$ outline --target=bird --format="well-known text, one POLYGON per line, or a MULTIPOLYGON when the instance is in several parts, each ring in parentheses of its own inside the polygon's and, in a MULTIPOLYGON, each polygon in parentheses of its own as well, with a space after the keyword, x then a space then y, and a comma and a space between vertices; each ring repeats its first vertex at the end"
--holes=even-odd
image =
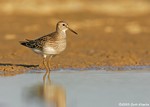
POLYGON ((20 44, 31 49, 34 52, 42 56, 43 58, 43 64, 46 70, 46 71, 43 77, 43 79, 44 81, 47 75, 50 80, 50 73, 51 69, 50 64, 52 57, 53 57, 59 54, 65 50, 66 48, 66 31, 69 30, 75 34, 78 35, 78 33, 71 29, 68 24, 64 21, 59 21, 56 25, 56 30, 53 32, 38 38, 33 40, 26 39, 26 41, 20 41, 20 44))

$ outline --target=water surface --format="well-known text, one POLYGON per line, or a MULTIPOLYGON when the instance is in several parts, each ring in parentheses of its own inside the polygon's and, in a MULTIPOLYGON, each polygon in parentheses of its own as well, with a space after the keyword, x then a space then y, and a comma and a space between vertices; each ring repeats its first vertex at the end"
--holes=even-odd
POLYGON ((145 104, 150 104, 150 90, 150 74, 148 70, 140 72, 140 71, 113 72, 101 70, 88 70, 80 72, 76 72, 75 70, 58 70, 60 71, 55 71, 51 73, 51 81, 50 85, 44 85, 42 77, 43 77, 44 73, 33 73, 32 71, 28 73, 10 77, 1 77, 0 80, 0 107, 46 107, 47 105, 46 103, 52 101, 50 95, 54 96, 57 94, 56 93, 60 93, 60 96, 63 96, 61 101, 65 101, 67 106, 68 107, 119 107, 119 104, 124 103, 128 103, 130 104, 135 103, 140 104, 138 103, 145 104), (55 94, 51 94, 51 93, 55 93, 55 94))

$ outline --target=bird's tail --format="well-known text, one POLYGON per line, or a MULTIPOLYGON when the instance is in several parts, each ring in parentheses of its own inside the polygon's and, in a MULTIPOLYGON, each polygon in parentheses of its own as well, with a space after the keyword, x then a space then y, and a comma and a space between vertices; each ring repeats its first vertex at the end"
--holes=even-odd
POLYGON ((25 46, 26 45, 26 41, 19 41, 20 44, 25 46))
POLYGON ((36 47, 35 42, 34 40, 25 39, 28 41, 19 41, 21 45, 31 48, 35 48, 36 47))
POLYGON ((19 41, 20 44, 24 46, 29 47, 29 45, 28 41, 19 41))

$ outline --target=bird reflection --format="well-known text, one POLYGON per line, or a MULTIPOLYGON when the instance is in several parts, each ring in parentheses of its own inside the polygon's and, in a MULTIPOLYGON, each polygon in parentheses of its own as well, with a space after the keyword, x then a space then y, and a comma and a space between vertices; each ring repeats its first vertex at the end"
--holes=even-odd
MULTIPOLYGON (((40 107, 66 107, 66 97, 65 90, 61 85, 55 84, 50 80, 50 79, 46 78, 44 79, 42 84, 36 85, 32 87, 30 87, 27 93, 25 93, 27 97, 26 96, 26 100, 28 100, 28 104, 33 107, 32 103, 33 104, 39 105, 37 106, 40 107)), ((36 106, 34 105, 34 107, 38 107, 36 106)))
POLYGON ((51 80, 48 78, 49 79, 45 78, 43 81, 43 91, 42 89, 43 95, 42 96, 46 104, 47 103, 49 107, 49 103, 51 102, 57 107, 66 107, 66 99, 65 90, 59 85, 53 84, 51 80))

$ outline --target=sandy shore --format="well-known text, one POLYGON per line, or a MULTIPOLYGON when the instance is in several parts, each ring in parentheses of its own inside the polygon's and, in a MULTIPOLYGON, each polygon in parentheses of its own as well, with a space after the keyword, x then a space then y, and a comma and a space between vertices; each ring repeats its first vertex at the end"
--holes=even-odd
MULTIPOLYGON (((14 9, 12 4, 12 9, 15 11, 8 11, 10 5, 8 5, 6 13, 10 12, 10 14, 0 14, 0 21, 1 25, 0 32, 0 75, 13 75, 24 72, 31 69, 42 69, 43 67, 42 63, 42 58, 34 53, 30 50, 20 45, 18 42, 27 39, 34 39, 49 33, 55 30, 55 25, 58 21, 63 20, 69 23, 71 28, 78 32, 79 36, 75 36, 75 35, 68 31, 67 42, 67 48, 64 52, 57 56, 52 60, 52 69, 61 68, 83 68, 105 66, 143 66, 150 65, 150 47, 149 43, 150 37, 150 22, 149 20, 150 16, 148 13, 149 7, 141 8, 146 10, 139 10, 139 14, 135 12, 139 5, 136 5, 136 8, 129 8, 136 15, 131 15, 130 11, 125 8, 118 7, 114 8, 111 12, 109 8, 106 13, 102 12, 102 8, 101 8, 94 12, 89 10, 68 12, 59 12, 53 13, 48 14, 49 11, 45 11, 48 13, 42 15, 42 14, 27 14, 15 13, 19 7, 14 9), (119 14, 118 10, 119 8, 122 9, 119 14)), ((105 3, 102 5, 106 8, 110 6, 105 3)), ((128 6, 132 7, 131 3, 127 5, 122 4, 124 7, 128 6)), ((147 6, 146 2, 144 6, 147 6)), ((110 5, 113 7, 115 7, 114 5, 110 5)), ((41 10, 42 12, 45 10, 41 10)))

